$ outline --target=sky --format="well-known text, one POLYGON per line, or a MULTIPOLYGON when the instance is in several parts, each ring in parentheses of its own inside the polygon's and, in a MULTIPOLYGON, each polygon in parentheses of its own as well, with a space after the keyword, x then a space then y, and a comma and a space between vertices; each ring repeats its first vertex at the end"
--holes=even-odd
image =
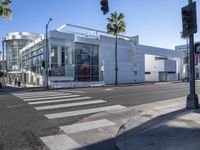
MULTIPOLYGON (((43 34, 45 31, 45 26, 49 18, 53 18, 52 22, 49 25, 49 29, 52 30, 57 28, 66 23, 97 29, 101 30, 106 31, 107 18, 111 15, 109 14, 104 15, 100 9, 100 0, 12 0, 12 4, 10 7, 13 12, 12 18, 10 20, 0 19, 0 38, 1 38, 10 32, 30 32, 43 34)), ((187 4, 189 0, 109 0, 109 7, 110 13, 115 11, 119 13, 123 13, 125 15, 126 29, 125 35, 132 36, 139 35, 140 44, 153 46, 165 48, 174 49, 176 45, 180 45, 185 44, 185 40, 181 39, 180 33, 182 29, 181 8, 187 4)), ((197 4, 197 8, 198 32, 200 29, 200 8, 200 0, 196 0, 197 4)), ((200 32, 195 34, 195 41, 200 41, 200 32)))

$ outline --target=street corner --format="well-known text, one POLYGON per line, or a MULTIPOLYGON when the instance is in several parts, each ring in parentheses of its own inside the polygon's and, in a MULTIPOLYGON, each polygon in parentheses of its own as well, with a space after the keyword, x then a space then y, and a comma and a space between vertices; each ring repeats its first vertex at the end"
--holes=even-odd
POLYGON ((200 146, 200 110, 194 110, 182 109, 158 116, 151 119, 147 118, 143 118, 143 122, 140 117, 140 121, 136 119, 131 119, 126 123, 122 126, 120 128, 117 134, 116 139, 116 143, 117 148, 121 150, 144 149, 152 150, 155 149, 161 150, 175 149, 186 150, 190 149, 194 150, 198 150, 200 146))

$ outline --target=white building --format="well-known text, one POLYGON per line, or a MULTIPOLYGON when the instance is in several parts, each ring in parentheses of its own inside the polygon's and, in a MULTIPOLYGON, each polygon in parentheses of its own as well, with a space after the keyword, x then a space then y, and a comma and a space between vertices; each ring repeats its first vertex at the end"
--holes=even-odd
POLYGON ((137 50, 143 51, 143 52, 145 56, 145 81, 174 81, 182 79, 184 77, 183 74, 183 66, 184 52, 182 51, 178 51, 167 49, 154 47, 141 45, 138 45, 137 50))
MULTIPOLYGON (((184 55, 183 68, 183 74, 184 78, 187 78, 189 73, 189 56, 190 58, 189 53, 190 49, 189 51, 189 45, 185 44, 186 45, 180 45, 175 47, 175 50, 178 51, 184 51, 184 55), (188 63, 186 62, 188 61, 188 63), (188 60, 187 59, 188 57, 188 60)), ((196 79, 200 79, 200 56, 197 54, 194 55, 195 65, 195 77, 196 79)), ((200 43, 200 42, 196 42, 196 43, 200 43)))
MULTIPOLYGON (((101 84, 114 84, 115 80, 115 38, 105 32, 97 30, 66 24, 56 30, 50 31, 48 35, 49 45, 48 43, 49 55, 49 83, 52 88, 61 87, 80 87, 101 84), (69 30, 69 28, 73 28, 73 30, 69 30)), ((181 78, 182 67, 181 66, 184 54, 182 52, 154 47, 140 45, 138 36, 131 37, 120 35, 118 41, 118 83, 133 83, 149 81, 166 81, 177 80, 181 78), (158 58, 165 58, 165 60, 155 60, 158 58), (150 75, 146 73, 150 71, 150 75)), ((45 40, 44 36, 41 36, 20 50, 21 58, 21 62, 22 82, 28 84, 43 85, 44 83, 45 72, 42 63, 45 59, 46 55, 44 55, 45 49, 45 40)))
POLYGON ((21 67, 20 69, 21 63, 20 52, 19 52, 22 48, 28 44, 33 41, 40 36, 39 34, 24 32, 11 32, 13 33, 9 33, 3 38, 2 45, 5 53, 6 59, 6 66, 7 80, 10 84, 14 84, 17 79, 18 81, 21 77, 21 67))

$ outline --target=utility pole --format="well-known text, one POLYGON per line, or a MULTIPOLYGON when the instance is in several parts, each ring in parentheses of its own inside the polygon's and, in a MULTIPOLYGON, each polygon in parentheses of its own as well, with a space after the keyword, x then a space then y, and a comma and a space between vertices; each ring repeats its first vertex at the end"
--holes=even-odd
POLYGON ((196 18, 196 3, 192 2, 192 0, 188 0, 188 6, 182 8, 183 26, 183 33, 189 37, 189 41, 190 55, 190 73, 189 77, 190 77, 189 83, 190 87, 190 92, 187 97, 187 99, 186 108, 191 109, 195 109, 199 108, 198 96, 196 95, 195 88, 195 72, 194 55, 194 33, 198 32, 197 31, 196 18))
POLYGON ((3 84, 5 84, 5 69, 4 71, 5 68, 5 64, 6 66, 5 62, 5 58, 4 60, 5 55, 5 51, 4 47, 5 49, 4 38, 2 41, 2 48, 3 52, 2 57, 2 63, 3 77, 3 84))
POLYGON ((46 54, 45 59, 46 57, 45 61, 45 65, 46 79, 46 88, 48 91, 48 83, 49 69, 49 52, 48 37, 48 27, 51 20, 52 22, 52 18, 51 17, 48 21, 48 23, 46 25, 46 46, 45 50, 46 48, 45 53, 46 51, 45 56, 46 54))

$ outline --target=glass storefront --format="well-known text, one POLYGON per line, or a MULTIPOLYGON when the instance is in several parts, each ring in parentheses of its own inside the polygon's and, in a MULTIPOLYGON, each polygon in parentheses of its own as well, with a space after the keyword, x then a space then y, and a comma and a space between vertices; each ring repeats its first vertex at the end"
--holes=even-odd
POLYGON ((99 53, 98 46, 96 45, 86 44, 80 43, 76 43, 75 48, 75 65, 76 63, 75 70, 75 81, 99 81, 99 53))
POLYGON ((28 44, 31 40, 25 40, 22 39, 18 40, 12 40, 6 41, 6 53, 7 67, 7 71, 20 71, 20 65, 21 67, 20 61, 20 57, 19 50, 21 49, 28 44))
POLYGON ((74 60, 74 56, 72 42, 67 44, 62 44, 67 46, 51 46, 50 60, 51 64, 50 69, 50 76, 59 76, 74 77, 74 65, 75 67, 74 60))
MULTIPOLYGON (((79 43, 75 43, 71 41, 56 39, 52 39, 50 40, 51 44, 49 46, 49 79, 54 78, 51 79, 55 80, 56 78, 54 77, 61 77, 66 81, 83 81, 87 82, 94 81, 99 81, 99 46, 90 44, 79 43)), ((44 51, 45 42, 44 40, 29 48, 22 52, 22 68, 26 70, 27 71, 33 72, 35 76, 39 75, 43 76, 44 70, 41 63, 44 59, 43 53, 44 51)), ((31 76, 26 76, 27 78, 31 78, 31 76)), ((31 80, 27 80, 29 81, 32 82, 32 78, 31 80)))

